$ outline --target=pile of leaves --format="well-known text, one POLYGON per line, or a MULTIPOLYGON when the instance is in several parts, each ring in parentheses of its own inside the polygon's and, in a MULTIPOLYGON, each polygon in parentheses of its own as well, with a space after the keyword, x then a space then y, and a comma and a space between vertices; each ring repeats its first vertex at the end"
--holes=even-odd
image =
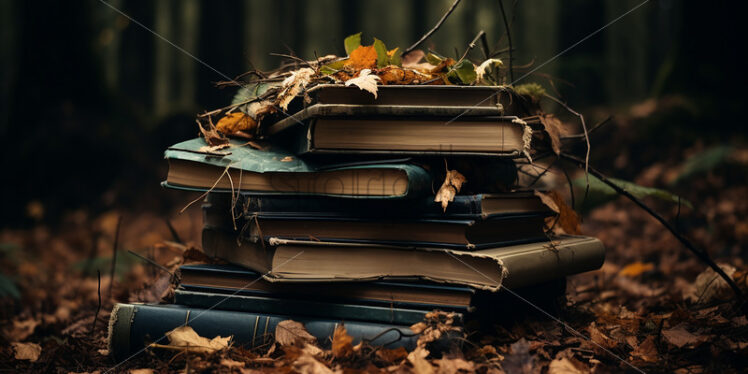
POLYGON ((307 61, 291 56, 293 63, 268 73, 257 71, 250 72, 254 79, 241 83, 235 81, 230 83, 241 86, 231 105, 198 116, 198 122, 209 144, 216 147, 227 143, 221 135, 252 139, 263 136, 263 126, 269 122, 262 119, 280 114, 288 115, 289 104, 300 95, 307 100, 306 91, 319 84, 337 84, 356 87, 371 93, 376 99, 379 85, 499 85, 502 63, 500 59, 490 58, 477 65, 464 56, 458 60, 430 51, 415 50, 401 56, 400 48, 388 49, 383 41, 375 38, 371 45, 361 45, 361 32, 347 37, 344 41, 346 57, 327 55, 312 61, 307 61), (219 119, 214 127, 214 117, 219 119))

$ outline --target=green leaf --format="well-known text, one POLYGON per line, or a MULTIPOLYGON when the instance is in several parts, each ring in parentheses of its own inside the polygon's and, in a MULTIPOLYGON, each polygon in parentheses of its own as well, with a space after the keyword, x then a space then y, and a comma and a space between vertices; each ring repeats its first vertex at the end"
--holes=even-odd
POLYGON ((342 69, 346 60, 339 60, 322 66, 319 71, 324 74, 332 74, 342 69))
POLYGON ((443 57, 431 52, 429 52, 425 57, 427 61, 428 62, 433 65, 437 65, 443 61, 444 59, 443 57))
POLYGON ((530 83, 519 85, 514 87, 514 90, 517 94, 530 97, 534 100, 538 101, 545 95, 546 91, 542 86, 537 83, 530 83))
POLYGON ((237 91, 232 100, 232 105, 238 104, 252 100, 262 95, 269 89, 274 86, 267 83, 256 83, 244 86, 237 91))
POLYGON ((9 296, 19 300, 20 297, 20 293, 15 283, 11 279, 0 273, 0 297, 4 298, 9 296))
POLYGON ((360 47, 361 43, 361 32, 349 36, 344 39, 344 46, 346 53, 346 54, 350 56, 351 52, 357 48, 360 47))
POLYGON ((698 154, 691 156, 682 164, 680 174, 669 185, 676 185, 681 182, 690 178, 695 175, 705 173, 714 169, 718 166, 728 161, 730 156, 734 150, 734 148, 730 146, 723 145, 710 148, 698 154))
POLYGON ((402 66, 401 57, 401 56, 399 52, 399 47, 398 47, 394 49, 394 51, 392 57, 390 57, 390 62, 389 62, 391 65, 402 66))
POLYGON ((474 83, 477 77, 474 66, 471 61, 464 60, 453 66, 447 75, 447 78, 454 83, 470 84, 474 83))
POLYGON ((385 44, 380 40, 374 37, 374 41, 373 45, 377 54, 377 68, 381 68, 389 65, 389 57, 387 54, 387 50, 385 44))
MULTIPOLYGON (((651 197, 676 204, 680 203, 686 207, 693 208, 692 203, 676 195, 664 190, 660 189, 641 186, 629 181, 613 178, 608 178, 609 181, 630 193, 635 197, 639 199, 647 197, 651 197)), ((584 203, 583 210, 588 210, 596 206, 615 199, 618 195, 614 189, 592 175, 589 175, 589 194, 587 199, 584 203)), ((583 196, 586 185, 586 178, 583 176, 572 180, 572 185, 582 193, 576 196, 583 196)))

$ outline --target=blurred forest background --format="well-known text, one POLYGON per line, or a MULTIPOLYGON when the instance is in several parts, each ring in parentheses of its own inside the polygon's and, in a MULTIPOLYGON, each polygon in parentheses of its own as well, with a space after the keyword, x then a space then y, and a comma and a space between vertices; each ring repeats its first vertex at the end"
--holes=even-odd
MULTIPOLYGON (((215 88, 214 83, 226 79, 105 5, 94 0, 69 2, 7 0, 0 2, 0 128, 2 173, 0 227, 15 227, 54 222, 76 208, 98 213, 109 209, 147 207, 155 212, 169 210, 182 195, 175 197, 157 187, 166 170, 161 154, 166 146, 198 134, 193 119, 197 112, 225 105, 236 90, 215 88)), ((745 71, 741 57, 745 43, 740 4, 724 3, 651 1, 521 81, 539 83, 593 118, 614 115, 631 116, 632 105, 646 115, 652 99, 673 103, 667 113, 629 127, 609 126, 598 132, 593 142, 592 159, 601 168, 626 179, 638 174, 640 166, 659 159, 664 151, 678 156, 680 150, 727 143, 744 144, 745 132, 740 119, 746 100, 746 90, 738 81, 745 71)), ((252 68, 271 69, 281 61, 268 53, 292 53, 311 60, 316 55, 343 54, 343 37, 363 30, 365 42, 376 36, 390 46, 407 47, 434 25, 453 0, 373 1, 320 0, 315 2, 287 0, 222 1, 170 0, 144 1, 110 0, 110 4, 227 76, 234 77, 252 68)), ((514 45, 517 76, 542 63, 641 2, 635 1, 534 0, 505 2, 514 45)), ((490 44, 505 47, 507 40, 497 0, 465 0, 426 44, 445 54, 461 53, 479 30, 485 30, 490 44)))

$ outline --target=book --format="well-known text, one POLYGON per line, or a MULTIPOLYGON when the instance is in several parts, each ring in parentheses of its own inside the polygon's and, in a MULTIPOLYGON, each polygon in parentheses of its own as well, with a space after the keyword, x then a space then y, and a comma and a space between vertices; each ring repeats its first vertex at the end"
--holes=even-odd
POLYGON ((164 185, 168 187, 191 190, 232 191, 250 191, 254 193, 271 193, 360 197, 402 197, 423 194, 431 191, 431 177, 425 169, 415 165, 404 163, 383 163, 340 165, 315 165, 278 148, 259 150, 232 140, 230 148, 217 151, 205 151, 206 145, 200 137, 171 146, 164 154, 169 163, 169 171, 164 185))
MULTIPOLYGON (((365 219, 353 217, 340 218, 334 217, 314 217, 310 216, 294 217, 257 214, 246 220, 240 221, 242 239, 251 241, 266 240, 273 238, 295 240, 312 240, 334 242, 368 243, 452 248, 463 250, 471 250, 515 243, 538 241, 545 240, 544 225, 545 215, 537 214, 472 220, 464 219, 365 219)), ((213 228, 208 221, 206 227, 213 228)), ((215 227, 220 230, 227 227, 215 227)))
POLYGON ((404 280, 400 282, 375 281, 371 282, 337 282, 333 284, 325 283, 285 283, 269 282, 263 279, 261 274, 240 266, 232 265, 216 265, 201 264, 197 265, 184 265, 179 268, 180 288, 189 291, 227 293, 266 297, 286 297, 296 299, 308 299, 320 301, 333 301, 351 304, 362 304, 378 306, 428 310, 435 309, 459 311, 463 313, 468 311, 474 291, 468 287, 425 282, 416 279, 404 280))
POLYGON ((320 217, 357 217, 383 218, 400 217, 430 219, 442 218, 461 219, 485 219, 498 216, 506 217, 533 214, 551 215, 552 211, 531 191, 520 191, 509 193, 465 195, 457 195, 449 204, 445 210, 432 196, 417 198, 392 200, 370 199, 349 199, 336 197, 265 195, 254 195, 250 193, 242 193, 237 196, 224 193, 210 193, 203 205, 204 222, 217 227, 233 225, 231 211, 237 217, 261 214, 265 216, 320 217))
MULTIPOLYGON (((417 155, 468 155, 515 158, 521 157, 529 151, 532 130, 522 121, 516 117, 492 117, 416 116, 412 117, 400 116, 318 116, 309 118, 289 117, 270 126, 267 131, 269 135, 277 134, 279 141, 297 154, 394 154, 417 155)), ((309 111, 314 113, 314 107, 310 107, 309 111)))
POLYGON ((499 110, 503 114, 523 117, 529 115, 525 99, 504 87, 444 85, 381 85, 377 87, 378 93, 376 97, 355 87, 332 84, 322 84, 314 87, 305 92, 305 97, 299 96, 290 103, 288 113, 295 114, 308 106, 318 104, 372 106, 426 107, 433 108, 454 107, 461 108, 458 113, 466 116, 487 114, 481 110, 499 110))
MULTIPOLYGON (((273 341, 274 328, 282 321, 290 319, 302 323, 310 334, 316 337, 323 346, 328 345, 335 329, 342 322, 332 319, 318 319, 276 314, 255 313, 195 308, 173 305, 118 304, 114 306, 110 317, 108 337, 109 350, 117 361, 125 360, 132 354, 139 351, 151 343, 168 344, 166 333, 178 327, 186 325, 191 327, 201 336, 212 338, 216 336, 231 336, 234 345, 250 349, 273 341)), ((389 348, 404 347, 409 350, 414 348, 418 337, 406 326, 399 325, 352 321, 346 321, 345 326, 348 334, 353 337, 353 345, 365 339, 374 345, 380 345, 389 348)))
MULTIPOLYGON (((177 289, 175 293, 174 304, 200 308, 211 308, 258 313, 281 314, 291 311, 296 315, 307 317, 322 317, 335 320, 375 322, 411 325, 424 320, 425 314, 431 311, 430 309, 413 309, 342 303, 338 302, 320 301, 279 297, 241 295, 237 293, 203 292, 177 289)), ((335 287, 335 285, 318 285, 318 287, 335 287)))
POLYGON ((482 290, 497 291, 505 279, 508 287, 523 287, 599 268, 604 260, 604 247, 600 241, 592 237, 576 236, 563 236, 551 241, 531 243, 470 251, 460 251, 442 248, 393 246, 359 243, 342 243, 275 239, 268 242, 260 241, 254 243, 238 239, 234 233, 205 227, 203 231, 203 248, 207 254, 248 268, 263 274, 264 279, 271 282, 331 282, 385 280, 416 278, 430 281, 467 286, 482 290))

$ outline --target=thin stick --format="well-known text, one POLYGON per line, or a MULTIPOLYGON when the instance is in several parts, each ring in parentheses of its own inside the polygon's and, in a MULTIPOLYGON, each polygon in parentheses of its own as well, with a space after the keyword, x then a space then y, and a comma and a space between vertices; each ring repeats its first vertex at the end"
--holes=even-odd
POLYGON ((112 288, 114 283, 116 262, 117 260, 117 253, 119 237, 120 229, 122 220, 122 216, 120 215, 117 221, 114 240, 113 247, 113 257, 111 262, 110 277, 109 291, 108 291, 110 299, 112 296, 112 288))
MULTIPOLYGON (((607 118, 599 122, 589 129, 587 133, 590 134, 601 127, 609 122, 612 118, 612 116, 608 116, 607 118)), ((577 134, 565 136, 561 136, 561 140, 574 139, 580 139, 585 137, 585 134, 581 133, 583 134, 577 134)))
POLYGON ((458 4, 459 4, 460 0, 455 0, 451 6, 433 28, 424 35, 416 42, 405 50, 403 52, 401 55, 402 56, 406 55, 411 52, 431 36, 435 32, 436 32, 446 19, 454 10, 458 4))
POLYGON ((471 41, 463 55, 460 58, 453 66, 457 65, 465 59, 470 51, 475 47, 477 42, 485 33, 482 29, 472 41, 471 41))
POLYGON ((512 50, 513 50, 512 45, 512 41, 509 23, 508 23, 503 5, 503 0, 499 0, 499 4, 507 36, 509 46, 509 70, 510 80, 513 84, 514 80, 513 73, 513 68, 512 63, 513 65, 512 50))
POLYGON ((175 242, 182 244, 184 244, 184 243, 181 239, 176 230, 169 219, 168 218, 164 218, 164 220, 175 242))
POLYGON ((563 106, 567 111, 579 117, 584 133, 583 133, 585 140, 586 144, 585 167, 586 183, 585 200, 586 200, 588 189, 589 191, 589 160, 591 147, 589 138, 589 134, 585 123, 583 115, 577 112, 571 108, 565 103, 558 99, 546 93, 544 96, 550 99, 558 104, 563 106))
POLYGON ((481 42, 482 50, 484 55, 484 59, 486 60, 490 58, 490 51, 488 43, 486 34, 484 32, 481 36, 481 42))
POLYGON ((581 166, 586 166, 591 174, 616 191, 617 193, 626 197, 648 213, 663 225, 667 229, 688 249, 709 266, 726 281, 741 302, 743 301, 743 295, 739 287, 735 283, 712 259, 706 251, 697 248, 686 238, 682 235, 661 216, 646 205, 630 193, 609 180, 601 173, 595 169, 587 165, 586 161, 572 155, 561 153, 560 157, 581 166))
POLYGON ((101 274, 99 269, 97 269, 98 283, 97 289, 98 297, 98 302, 96 311, 92 324, 90 332, 90 335, 93 335, 95 330, 96 323, 101 307, 102 303, 101 298, 101 274))

